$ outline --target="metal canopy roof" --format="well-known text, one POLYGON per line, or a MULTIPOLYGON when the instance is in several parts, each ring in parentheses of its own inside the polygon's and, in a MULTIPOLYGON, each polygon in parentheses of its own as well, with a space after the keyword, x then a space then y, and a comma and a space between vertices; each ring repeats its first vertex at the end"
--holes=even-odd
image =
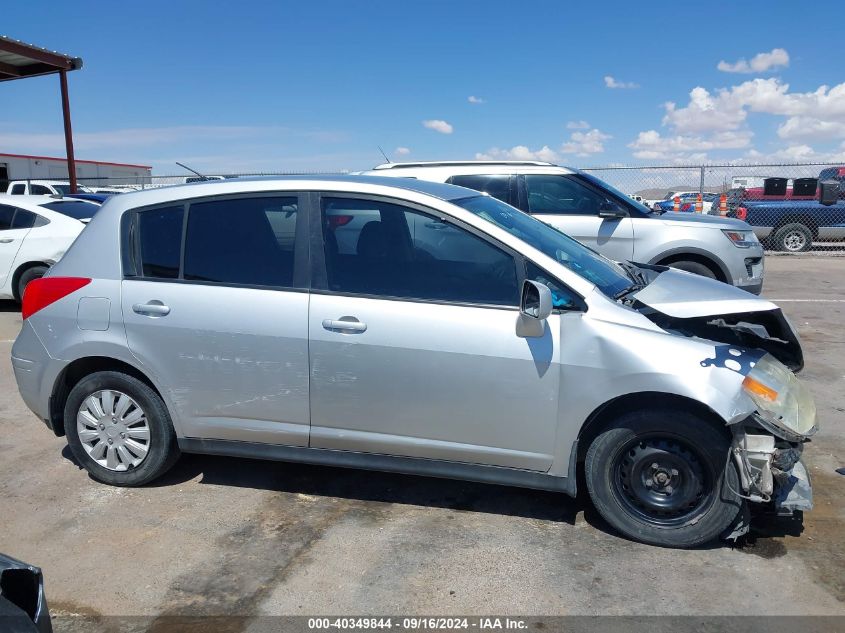
POLYGON ((5 81, 80 69, 83 63, 81 58, 75 57, 52 51, 3 36, 0 36, 0 81, 5 81))

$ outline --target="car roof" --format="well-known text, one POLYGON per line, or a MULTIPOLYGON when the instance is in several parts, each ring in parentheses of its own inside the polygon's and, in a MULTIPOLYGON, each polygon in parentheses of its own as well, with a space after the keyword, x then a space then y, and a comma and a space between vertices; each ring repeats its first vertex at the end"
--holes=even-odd
POLYGON ((353 194, 357 188, 363 193, 391 193, 387 191, 376 191, 380 188, 399 189, 423 194, 448 201, 481 195, 478 191, 447 184, 409 178, 394 178, 360 175, 330 175, 306 176, 286 176, 254 177, 206 181, 153 188, 111 196, 106 204, 110 208, 127 209, 196 197, 270 191, 318 191, 324 188, 334 191, 341 191, 349 187, 349 192, 353 194))
POLYGON ((402 177, 414 178, 418 174, 428 179, 437 177, 441 182, 452 176, 463 175, 496 175, 519 174, 566 174, 577 173, 577 169, 536 161, 438 161, 436 162, 402 163, 392 163, 379 165, 368 171, 358 172, 363 175, 402 177))

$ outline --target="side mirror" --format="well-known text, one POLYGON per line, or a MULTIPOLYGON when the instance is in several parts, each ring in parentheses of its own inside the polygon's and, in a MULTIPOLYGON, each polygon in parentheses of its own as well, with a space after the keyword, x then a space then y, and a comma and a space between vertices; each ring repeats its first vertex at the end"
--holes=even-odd
POLYGON ((819 189, 819 201, 822 205, 829 206, 836 204, 839 197, 839 185, 838 181, 832 180, 820 181, 818 185, 819 189))
POLYGON ((542 337, 545 329, 544 321, 551 315, 553 307, 552 295, 550 289, 543 284, 525 279, 522 289, 520 305, 520 312, 517 324, 517 335, 521 337, 542 337))
POLYGON ((628 216, 627 212, 616 204, 607 200, 601 204, 598 213, 598 217, 606 219, 620 219, 628 216))

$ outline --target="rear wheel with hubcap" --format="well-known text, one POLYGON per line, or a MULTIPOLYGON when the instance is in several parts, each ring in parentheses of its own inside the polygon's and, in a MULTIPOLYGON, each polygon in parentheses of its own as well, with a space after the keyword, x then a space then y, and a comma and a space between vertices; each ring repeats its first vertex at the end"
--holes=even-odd
POLYGON ((732 462, 726 465, 730 442, 725 434, 713 426, 710 421, 688 412, 669 410, 645 410, 623 414, 606 427, 590 445, 584 464, 587 486, 594 504, 604 519, 620 532, 633 539, 656 545, 672 547, 692 547, 713 540, 730 525, 741 508, 742 500, 732 490, 739 490, 739 481, 732 462))
POLYGON ((135 486, 144 484, 166 472, 180 455, 167 409, 158 394, 146 384, 134 377, 120 372, 105 371, 91 374, 80 381, 68 395, 64 413, 65 430, 69 445, 75 457, 95 479, 109 484, 121 486, 135 486))

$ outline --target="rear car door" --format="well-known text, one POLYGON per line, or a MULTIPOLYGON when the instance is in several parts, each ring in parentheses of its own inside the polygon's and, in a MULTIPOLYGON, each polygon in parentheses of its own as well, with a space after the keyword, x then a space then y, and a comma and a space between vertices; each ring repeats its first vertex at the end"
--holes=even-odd
POLYGON ((632 260, 634 252, 634 228, 632 219, 621 205, 599 189, 571 174, 528 174, 520 176, 520 208, 613 260, 632 260), (600 213, 618 213, 623 217, 601 217, 600 213))
POLYGON ((169 392, 183 436, 306 446, 309 433, 307 245, 307 219, 301 195, 286 193, 214 197, 138 210, 125 216, 124 238, 129 242, 122 285, 122 305, 129 349, 169 392))
MULTIPOLYGON (((14 272, 14 262, 23 242, 33 225, 36 215, 31 212, 8 205, 0 205, 0 288, 4 287, 12 281, 11 277, 14 272)), ((8 287, 11 293, 11 286, 8 287)))
POLYGON ((558 420, 560 316, 551 315, 544 338, 526 339, 515 335, 523 259, 433 211, 394 201, 350 194, 326 194, 321 199, 322 216, 312 226, 316 250, 309 322, 311 369, 311 447, 434 459, 544 471, 551 465, 558 420), (354 232, 355 244, 351 250, 346 246, 352 242, 343 233, 354 232))

